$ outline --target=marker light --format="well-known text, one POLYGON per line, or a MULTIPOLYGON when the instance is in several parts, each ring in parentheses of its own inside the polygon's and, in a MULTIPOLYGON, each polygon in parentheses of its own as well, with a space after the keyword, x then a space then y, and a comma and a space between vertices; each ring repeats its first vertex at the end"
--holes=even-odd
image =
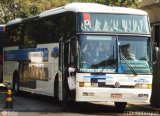
POLYGON ((137 84, 136 83, 135 88, 144 89, 151 89, 151 84, 137 84))

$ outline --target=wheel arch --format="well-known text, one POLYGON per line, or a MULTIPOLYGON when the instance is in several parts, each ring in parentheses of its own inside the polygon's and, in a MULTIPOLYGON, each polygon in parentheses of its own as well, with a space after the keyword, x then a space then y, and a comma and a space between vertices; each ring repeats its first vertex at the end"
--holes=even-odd
POLYGON ((53 96, 57 99, 58 98, 58 94, 59 84, 59 75, 60 74, 56 73, 55 78, 53 84, 54 82, 53 89, 53 93, 54 95, 53 96))
POLYGON ((15 70, 13 73, 12 84, 12 88, 15 92, 16 93, 17 92, 18 94, 19 88, 19 74, 18 70, 15 70), (17 88, 15 88, 15 86, 17 83, 17 88))

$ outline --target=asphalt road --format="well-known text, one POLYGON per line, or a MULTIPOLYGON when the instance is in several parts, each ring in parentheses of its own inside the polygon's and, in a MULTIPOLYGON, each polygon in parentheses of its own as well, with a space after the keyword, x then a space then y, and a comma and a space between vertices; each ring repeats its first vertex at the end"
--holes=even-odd
MULTIPOLYGON (((152 108, 149 104, 137 104, 131 103, 133 104, 128 104, 126 110, 121 112, 116 110, 113 103, 105 102, 98 103, 98 104, 94 102, 95 103, 74 103, 70 104, 67 111, 63 111, 59 103, 57 103, 54 99, 54 98, 46 96, 32 94, 24 92, 22 92, 18 95, 14 95, 13 98, 13 109, 4 109, 5 103, 5 95, 2 93, 0 95, 0 115, 7 113, 8 115, 29 116, 35 116, 37 115, 42 116, 40 115, 49 116, 56 116, 60 115, 71 116, 94 116, 98 115, 105 116, 125 116, 130 115, 134 116, 138 114, 142 115, 143 116, 158 115, 156 116, 160 115, 159 109, 152 108)), ((0 92, 2 92, 6 91, 1 89, 0 88, 0 92)))

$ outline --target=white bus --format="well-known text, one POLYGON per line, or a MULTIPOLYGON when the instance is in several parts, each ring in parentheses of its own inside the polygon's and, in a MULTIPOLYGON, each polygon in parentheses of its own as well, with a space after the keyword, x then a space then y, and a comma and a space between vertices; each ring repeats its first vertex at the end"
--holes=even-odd
POLYGON ((150 101, 152 81, 152 48, 149 17, 147 13, 141 10, 121 7, 113 7, 92 3, 72 3, 61 7, 43 12, 37 16, 29 18, 10 21, 6 26, 8 37, 7 45, 4 49, 4 83, 10 82, 17 93, 19 90, 51 96, 58 98, 58 100, 66 102, 69 100, 73 100, 77 102, 101 102, 105 101, 114 102, 117 108, 125 108, 128 101, 129 102, 136 102, 141 103, 150 101), (67 77, 72 72, 68 72, 71 64, 73 69, 75 70, 71 77, 75 77, 75 81, 76 89, 69 91, 67 84, 67 77), (93 51, 91 50, 91 46, 93 47, 93 51), (69 94, 71 99, 68 98, 69 94))

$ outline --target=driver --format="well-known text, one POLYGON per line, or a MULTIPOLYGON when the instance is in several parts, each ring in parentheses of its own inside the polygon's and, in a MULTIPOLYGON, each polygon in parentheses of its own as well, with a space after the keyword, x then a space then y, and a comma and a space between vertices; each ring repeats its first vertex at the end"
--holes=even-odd
POLYGON ((130 48, 130 44, 124 44, 126 45, 121 45, 120 47, 122 55, 128 60, 134 60, 135 59, 135 55, 132 53, 131 52, 130 48))

